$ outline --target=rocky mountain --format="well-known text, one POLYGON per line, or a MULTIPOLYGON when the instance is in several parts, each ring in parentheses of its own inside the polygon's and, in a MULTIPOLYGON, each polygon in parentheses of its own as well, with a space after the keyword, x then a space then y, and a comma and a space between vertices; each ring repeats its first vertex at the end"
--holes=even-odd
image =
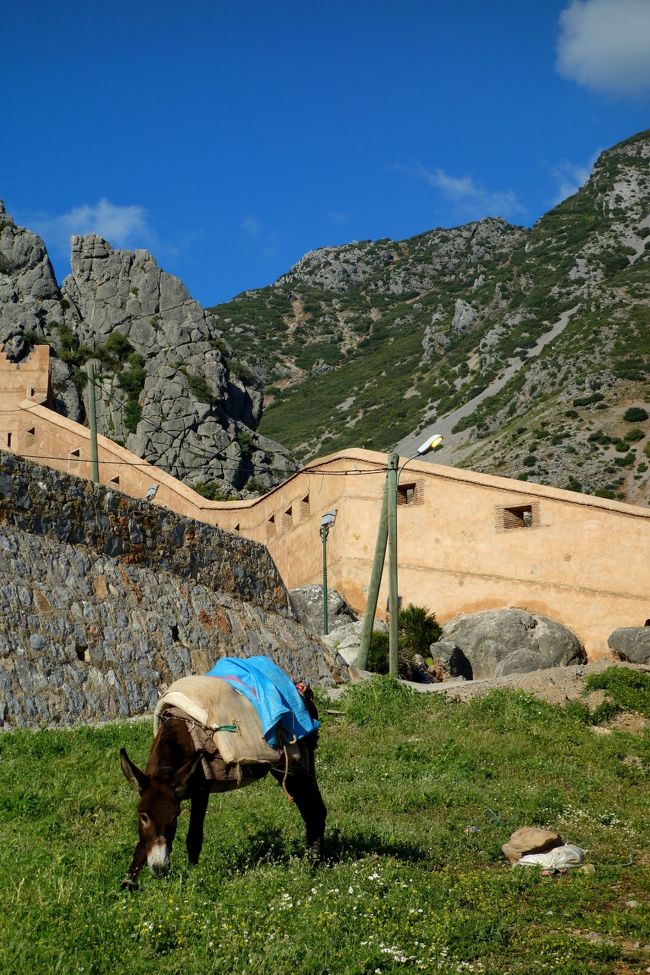
POLYGON ((457 228, 433 230, 406 240, 364 241, 312 251, 271 287, 243 293, 230 302, 212 308, 218 332, 231 343, 236 355, 267 384, 263 432, 294 449, 301 459, 350 445, 407 452, 433 428, 446 434, 447 447, 435 458, 443 462, 646 504, 649 498, 650 423, 642 418, 650 409, 650 133, 645 131, 602 153, 587 184, 528 228, 512 226, 500 219, 486 219, 457 228))
POLYGON ((260 491, 285 478, 296 466, 282 447, 255 431, 261 417, 263 389, 260 379, 234 359, 229 344, 217 336, 214 318, 195 301, 178 279, 160 269, 149 252, 116 250, 96 235, 72 238, 71 273, 59 288, 42 239, 29 231, 16 226, 0 202, 0 340, 9 356, 19 362, 34 344, 47 342, 53 349, 53 381, 56 410, 77 421, 85 422, 85 363, 95 362, 98 430, 210 496, 228 495, 245 487, 260 491))

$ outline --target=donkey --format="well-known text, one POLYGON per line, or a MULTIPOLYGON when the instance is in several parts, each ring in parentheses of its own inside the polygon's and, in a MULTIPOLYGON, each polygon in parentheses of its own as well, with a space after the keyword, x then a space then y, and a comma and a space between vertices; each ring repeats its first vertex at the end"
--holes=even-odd
POLYGON ((292 770, 283 765, 248 764, 237 774, 221 761, 222 773, 217 780, 207 778, 202 765, 202 750, 197 750, 189 731, 187 721, 181 717, 171 716, 162 721, 152 745, 145 769, 141 770, 130 760, 125 749, 120 750, 121 768, 127 780, 139 796, 137 807, 139 837, 128 872, 121 885, 123 889, 137 890, 138 876, 146 860, 153 876, 163 876, 168 870, 182 800, 190 799, 190 818, 186 841, 188 861, 192 865, 197 865, 202 848, 204 822, 210 792, 225 792, 248 785, 270 773, 282 786, 299 811, 305 824, 308 855, 315 863, 321 859, 326 816, 326 809, 315 777, 314 756, 318 733, 314 732, 301 741, 304 761, 299 768, 292 770))

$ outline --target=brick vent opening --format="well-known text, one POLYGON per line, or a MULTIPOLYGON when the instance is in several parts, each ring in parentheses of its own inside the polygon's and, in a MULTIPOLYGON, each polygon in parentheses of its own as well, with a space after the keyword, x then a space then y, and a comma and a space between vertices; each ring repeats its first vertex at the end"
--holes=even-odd
POLYGON ((414 482, 399 484, 397 490, 397 505, 403 505, 422 504, 424 499, 424 480, 421 479, 414 482))
POLYGON ((531 502, 526 504, 511 506, 498 506, 496 512, 496 529, 499 531, 506 531, 516 529, 521 529, 536 528, 540 526, 539 502, 531 502))

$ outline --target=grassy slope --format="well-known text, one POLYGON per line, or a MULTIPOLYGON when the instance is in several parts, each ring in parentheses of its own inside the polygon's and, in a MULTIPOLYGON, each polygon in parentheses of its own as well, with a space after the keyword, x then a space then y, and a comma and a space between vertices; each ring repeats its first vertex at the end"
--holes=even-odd
POLYGON ((19 975, 59 972, 206 975, 210 973, 385 973, 401 971, 601 975, 642 971, 650 960, 635 944, 649 942, 650 865, 647 856, 648 774, 623 760, 632 755, 650 764, 650 741, 620 733, 596 737, 577 708, 568 713, 524 695, 497 693, 465 705, 413 694, 385 679, 349 689, 342 717, 325 716, 319 757, 320 779, 329 810, 329 864, 313 874, 300 859, 303 826, 274 783, 266 782, 229 796, 211 798, 202 864, 192 872, 185 866, 181 824, 171 877, 159 882, 145 875, 140 891, 129 896, 117 890, 131 855, 135 832, 134 799, 119 771, 116 751, 125 744, 138 762, 145 759, 150 733, 149 724, 118 724, 97 729, 7 734, 0 738, 0 904, 6 923, 0 945, 0 969, 19 975), (549 825, 588 850, 597 872, 544 879, 536 870, 508 869, 499 848, 513 829, 524 824, 549 825))

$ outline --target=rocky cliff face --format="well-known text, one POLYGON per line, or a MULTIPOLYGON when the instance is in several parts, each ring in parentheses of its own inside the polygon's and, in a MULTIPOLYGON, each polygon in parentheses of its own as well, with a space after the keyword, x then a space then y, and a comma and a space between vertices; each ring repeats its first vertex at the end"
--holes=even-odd
POLYGON ((435 429, 446 434, 447 449, 437 457, 443 462, 646 504, 650 497, 650 424, 643 422, 634 427, 623 418, 630 405, 650 411, 650 130, 603 152, 585 186, 526 230, 492 218, 455 228, 434 230, 406 240, 365 241, 310 252, 271 287, 243 294, 229 303, 213 308, 218 327, 237 350, 269 383, 262 430, 296 450, 301 458, 352 445, 387 450, 397 445, 405 452, 435 429))
POLYGON ((208 485, 212 496, 242 489, 254 479, 258 488, 268 487, 287 476, 295 468, 284 449, 255 431, 262 414, 262 384, 251 372, 236 368, 229 345, 215 334, 213 317, 191 298, 181 281, 160 269, 149 252, 116 250, 95 235, 72 239, 72 274, 58 287, 42 240, 27 230, 16 227, 2 205, 0 212, 0 339, 10 357, 21 359, 35 342, 49 342, 54 352, 53 379, 57 410, 81 423, 85 417, 83 366, 92 359, 97 376, 97 410, 99 431, 193 486, 208 485))

